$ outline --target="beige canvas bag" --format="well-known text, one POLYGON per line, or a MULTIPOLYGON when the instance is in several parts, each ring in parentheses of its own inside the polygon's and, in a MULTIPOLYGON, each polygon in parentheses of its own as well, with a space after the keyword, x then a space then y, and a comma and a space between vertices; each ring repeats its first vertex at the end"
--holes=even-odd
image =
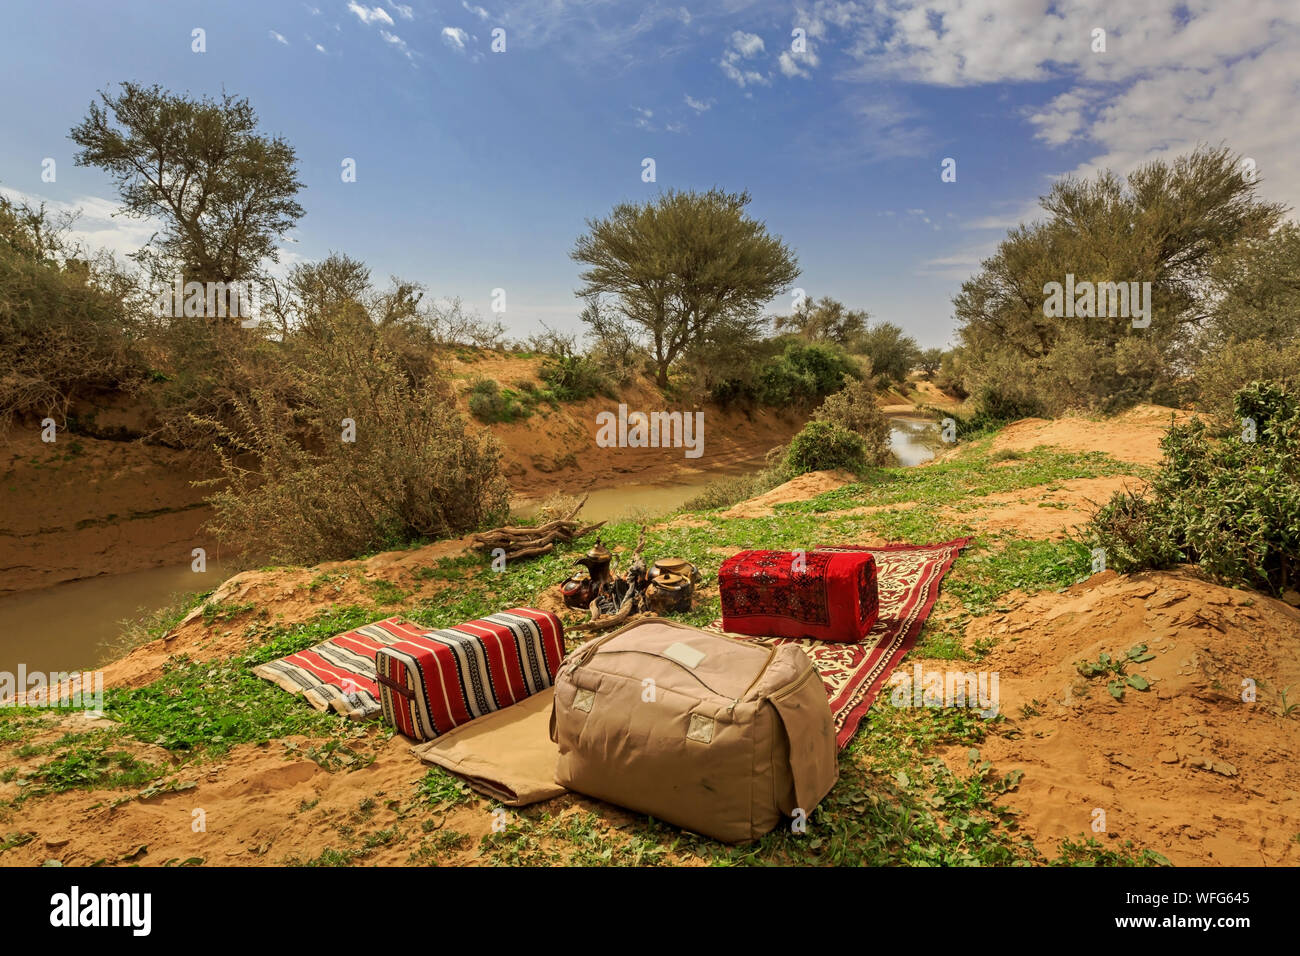
POLYGON ((555 781, 562 786, 726 842, 739 842, 761 837, 798 809, 809 815, 839 777, 834 726, 822 682, 807 655, 794 645, 770 646, 735 640, 659 618, 648 618, 587 643, 567 656, 556 677, 550 734, 559 749, 555 781))

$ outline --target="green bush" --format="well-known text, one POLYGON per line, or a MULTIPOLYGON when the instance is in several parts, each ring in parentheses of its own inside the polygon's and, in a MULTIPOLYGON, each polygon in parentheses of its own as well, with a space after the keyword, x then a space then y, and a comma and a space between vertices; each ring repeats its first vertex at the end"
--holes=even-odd
POLYGON ((971 426, 976 429, 995 427, 1025 418, 1044 416, 1046 410, 1039 399, 1020 389, 1011 386, 986 384, 977 393, 975 412, 970 421, 971 426))
POLYGON ((1119 493, 1095 515, 1088 529, 1092 545, 1105 548, 1107 565, 1121 572, 1167 567, 1180 562, 1195 563, 1214 578, 1279 595, 1300 586, 1300 399, 1278 383, 1254 382, 1236 393, 1235 410, 1237 420, 1250 420, 1247 426, 1218 441, 1201 418, 1170 429, 1162 443, 1166 458, 1145 495, 1119 493))
POLYGON ((796 475, 812 471, 842 469, 856 473, 863 471, 867 465, 866 449, 861 436, 842 427, 826 421, 813 420, 807 423, 791 442, 785 461, 796 475))
POLYGON ((829 395, 814 415, 815 420, 828 422, 860 436, 863 440, 864 451, 867 461, 874 465, 883 465, 891 462, 890 435, 891 429, 888 419, 881 410, 876 400, 876 393, 869 382, 861 380, 848 380, 842 389, 829 395))
POLYGON ((485 423, 512 422, 529 416, 534 407, 521 400, 521 395, 509 389, 502 389, 496 381, 491 379, 481 378, 474 382, 470 391, 468 401, 469 408, 474 417, 485 423))
POLYGON ((63 239, 71 221, 51 218, 43 206, 36 208, 0 196, 0 429, 16 415, 55 415, 62 422, 74 394, 132 385, 144 377, 145 360, 132 333, 134 322, 124 301, 127 276, 109 259, 100 258, 93 262, 75 257, 81 250, 66 246, 63 239))
POLYGON ((578 401, 611 391, 609 384, 596 361, 586 355, 568 354, 556 354, 545 357, 538 375, 558 401, 578 401))
POLYGON ((838 346, 821 343, 808 344, 790 343, 781 354, 764 365, 758 373, 756 392, 759 401, 767 405, 782 406, 808 403, 822 398, 838 389, 846 376, 857 378, 859 373, 854 361, 838 346))

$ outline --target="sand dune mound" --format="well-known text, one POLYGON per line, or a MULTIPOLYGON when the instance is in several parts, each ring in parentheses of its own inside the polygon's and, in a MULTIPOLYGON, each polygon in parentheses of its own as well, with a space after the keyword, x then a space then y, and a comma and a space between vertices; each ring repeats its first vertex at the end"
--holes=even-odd
MULTIPOLYGON (((1013 725, 1010 735, 990 737, 983 753, 1002 772, 1024 770, 1024 780, 1007 801, 1022 813, 1022 825, 1040 847, 1054 846, 1059 839, 1094 836, 1104 843, 1129 840, 1162 853, 1176 864, 1296 865, 1300 859, 1300 708, 1287 712, 1300 698, 1300 612, 1270 597, 1216 585, 1184 570, 1122 577, 1107 571, 1060 593, 1036 594, 1008 612, 972 622, 967 639, 995 639, 995 650, 977 667, 1000 675, 1001 711, 1013 725), (1143 644, 1146 649, 1124 668, 1150 686, 1145 692, 1128 685, 1118 700, 1107 689, 1111 676, 1084 677, 1077 663, 1098 662, 1103 653, 1119 659, 1143 644), (1104 813, 1105 832, 1092 829, 1104 813)), ((964 765, 965 751, 948 755, 964 765)))
POLYGON ((1152 405, 1140 405, 1112 418, 1100 420, 1072 416, 1051 420, 1032 418, 1020 420, 1003 428, 994 439, 992 450, 1028 450, 1040 445, 1049 445, 1076 452, 1104 451, 1116 459, 1147 465, 1157 465, 1162 457, 1160 442, 1172 421, 1182 422, 1191 416, 1188 412, 1152 405))
POLYGON ((774 505, 809 500, 823 493, 855 481, 855 477, 845 471, 808 471, 763 494, 739 503, 721 514, 722 518, 750 518, 772 516, 774 505))

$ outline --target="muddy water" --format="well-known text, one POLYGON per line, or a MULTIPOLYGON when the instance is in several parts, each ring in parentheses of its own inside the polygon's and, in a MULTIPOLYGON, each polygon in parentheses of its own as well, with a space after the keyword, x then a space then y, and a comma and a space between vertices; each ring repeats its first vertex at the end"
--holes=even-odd
POLYGON ((908 467, 913 467, 933 458, 942 444, 938 425, 931 420, 901 416, 890 416, 891 427, 890 444, 901 465, 908 467))
MULTIPOLYGON (((206 573, 193 572, 188 565, 152 569, 103 576, 0 597, 0 671, 16 673, 20 662, 29 671, 56 672, 89 668, 104 661, 123 631, 123 621, 139 620, 194 593, 212 590, 234 571, 210 560, 206 573)), ((764 466, 761 458, 689 476, 672 483, 629 485, 591 490, 583 515, 593 521, 659 516, 674 511, 705 490, 718 477, 749 472, 764 466)), ((938 441, 937 425, 922 419, 891 417, 891 446, 903 466, 914 466, 934 456, 938 441)), ((517 502, 517 509, 528 514, 530 502, 517 502)))
MULTIPOLYGON (((581 514, 590 521, 614 520, 665 515, 679 508, 704 491, 716 478, 752 472, 764 466, 762 457, 704 473, 695 478, 680 478, 676 481, 657 484, 633 484, 582 492, 589 496, 581 514)), ((931 420, 891 415, 890 447, 904 467, 912 467, 933 458, 940 444, 938 426, 931 420)), ((537 502, 516 501, 516 509, 525 516, 536 510, 537 502)))
POLYGON ((86 579, 0 597, 0 672, 16 673, 20 662, 29 671, 53 672, 86 669, 102 662, 110 648, 105 645, 117 640, 123 631, 123 622, 140 619, 191 594, 213 590, 230 575, 220 564, 209 559, 206 572, 194 572, 189 565, 149 569, 86 579))

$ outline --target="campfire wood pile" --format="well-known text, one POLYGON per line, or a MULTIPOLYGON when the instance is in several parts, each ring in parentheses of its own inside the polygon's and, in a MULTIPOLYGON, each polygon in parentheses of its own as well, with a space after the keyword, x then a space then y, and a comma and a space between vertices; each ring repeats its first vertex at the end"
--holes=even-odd
POLYGON ((574 520, 586 501, 585 496, 566 517, 537 526, 507 526, 475 534, 471 539, 476 548, 490 554, 499 548, 504 551, 506 561, 548 554, 554 550, 555 542, 568 543, 587 535, 603 526, 604 521, 585 526, 574 520))

